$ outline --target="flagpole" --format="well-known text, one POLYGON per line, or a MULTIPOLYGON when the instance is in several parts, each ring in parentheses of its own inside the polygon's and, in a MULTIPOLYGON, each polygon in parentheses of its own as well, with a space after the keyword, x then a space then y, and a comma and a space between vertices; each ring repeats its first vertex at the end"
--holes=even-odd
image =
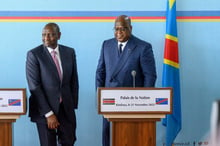
POLYGON ((173 89, 173 103, 172 101, 173 107, 172 114, 166 116, 166 117, 162 122, 163 125, 166 126, 166 146, 171 146, 175 145, 173 143, 176 137, 181 129, 181 109, 180 86, 179 69, 180 65, 179 64, 178 43, 177 31, 176 12, 176 0, 167 0, 167 4, 166 23, 166 33, 165 37, 164 56, 163 70, 162 85, 164 87, 172 87, 173 89))

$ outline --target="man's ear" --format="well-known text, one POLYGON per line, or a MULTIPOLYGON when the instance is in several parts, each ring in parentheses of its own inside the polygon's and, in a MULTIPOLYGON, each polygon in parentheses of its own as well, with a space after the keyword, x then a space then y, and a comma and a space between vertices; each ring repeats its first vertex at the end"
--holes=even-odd
POLYGON ((58 41, 61 37, 61 32, 59 32, 58 35, 58 41))

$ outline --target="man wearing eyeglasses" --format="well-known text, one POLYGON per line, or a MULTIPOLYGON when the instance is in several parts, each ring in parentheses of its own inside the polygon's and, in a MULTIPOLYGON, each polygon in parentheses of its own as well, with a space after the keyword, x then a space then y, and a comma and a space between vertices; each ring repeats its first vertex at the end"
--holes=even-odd
MULTIPOLYGON (((128 16, 124 15, 120 15, 115 19, 114 32, 114 38, 107 40, 103 42, 100 56, 96 72, 96 87, 134 87, 132 86, 139 87, 154 87, 156 79, 156 70, 154 57, 151 44, 140 39, 132 35, 132 31, 131 20, 128 16), (134 86, 133 79, 135 73, 135 84, 134 86)), ((102 146, 110 146, 110 124, 107 119, 103 118, 103 129, 102 146)))

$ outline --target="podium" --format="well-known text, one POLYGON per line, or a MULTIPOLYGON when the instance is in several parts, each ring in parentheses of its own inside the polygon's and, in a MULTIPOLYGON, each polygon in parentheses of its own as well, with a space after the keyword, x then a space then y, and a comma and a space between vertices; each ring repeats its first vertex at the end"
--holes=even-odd
POLYGON ((112 123, 111 132, 112 146, 156 146, 156 122, 161 120, 161 118, 165 118, 166 114, 172 114, 172 88, 125 88, 119 87, 121 88, 98 88, 98 113, 103 115, 106 118, 112 123))
POLYGON ((0 146, 12 146, 12 125, 20 116, 26 114, 26 90, 22 88, 23 89, 0 89, 0 146))

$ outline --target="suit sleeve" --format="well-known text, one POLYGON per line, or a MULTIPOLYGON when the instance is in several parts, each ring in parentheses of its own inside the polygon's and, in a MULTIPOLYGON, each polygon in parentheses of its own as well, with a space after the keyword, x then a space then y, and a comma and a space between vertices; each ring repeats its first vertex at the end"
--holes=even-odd
POLYGON ((152 47, 149 43, 144 49, 142 54, 141 57, 141 67, 143 72, 144 78, 144 86, 147 87, 153 87, 155 86, 156 78, 156 72, 155 61, 153 53, 152 47))
POLYGON ((42 116, 49 112, 51 110, 50 106, 49 106, 44 92, 42 88, 41 79, 40 70, 40 66, 38 61, 35 55, 30 51, 27 53, 26 68, 26 75, 28 83, 28 84, 31 94, 30 104, 32 104, 32 106, 38 108, 38 110, 42 116))
POLYGON ((102 46, 102 47, 99 60, 98 63, 96 73, 96 88, 100 87, 104 87, 105 86, 106 70, 105 64, 104 53, 104 45, 105 41, 102 46))
POLYGON ((74 109, 77 109, 78 107, 78 94, 79 90, 78 92, 79 88, 78 77, 77 66, 76 55, 74 50, 73 55, 73 67, 72 82, 72 87, 73 91, 72 91, 74 103, 74 109))

